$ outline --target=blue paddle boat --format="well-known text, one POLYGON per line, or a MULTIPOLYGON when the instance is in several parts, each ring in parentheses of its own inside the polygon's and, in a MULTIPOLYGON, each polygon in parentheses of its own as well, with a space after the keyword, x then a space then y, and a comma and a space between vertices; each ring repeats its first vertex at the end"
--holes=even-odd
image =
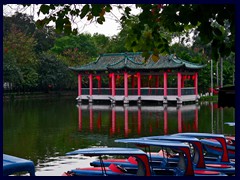
POLYGON ((235 146, 234 147, 234 156, 233 153, 233 149, 232 149, 227 145, 227 141, 231 141, 230 140, 235 144, 235 137, 229 138, 231 137, 226 138, 223 134, 219 134, 203 133, 178 133, 172 135, 180 136, 195 137, 201 140, 203 147, 207 153, 206 152, 205 158, 208 157, 208 159, 206 160, 210 161, 212 160, 216 162, 217 161, 221 163, 230 163, 233 165, 235 161, 235 159, 234 160, 230 160, 230 158, 235 158, 235 146), (211 145, 211 149, 210 147, 211 145))
POLYGON ((93 156, 98 156, 101 162, 101 167, 95 167, 77 168, 70 171, 65 172, 62 176, 114 176, 118 175, 125 176, 151 176, 152 174, 149 163, 149 160, 147 154, 143 151, 139 149, 135 148, 123 148, 113 147, 111 148, 88 148, 76 150, 71 152, 67 153, 67 155, 75 155, 80 154, 86 156, 92 157, 93 156), (122 156, 127 157, 132 156, 130 157, 136 158, 135 159, 137 163, 137 167, 132 170, 131 168, 126 169, 118 165, 112 163, 107 167, 103 164, 102 156, 122 156))
MULTIPOLYGON (((195 168, 194 164, 192 162, 190 146, 181 142, 184 138, 183 137, 179 137, 161 136, 162 138, 161 140, 159 135, 157 139, 139 138, 125 139, 115 140, 115 142, 131 143, 137 145, 146 146, 150 147, 151 146, 157 146, 163 148, 170 149, 174 152, 178 152, 178 157, 175 156, 173 161, 171 161, 171 158, 166 157, 168 158, 163 159, 160 157, 161 161, 154 161, 160 163, 160 167, 163 168, 170 169, 174 169, 175 175, 193 175, 197 176, 206 175, 213 175, 226 176, 226 174, 222 172, 213 169, 209 169, 202 167, 206 164, 204 164, 203 156, 202 155, 200 160, 199 155, 200 157, 199 153, 196 153, 194 158, 198 162, 197 166, 199 166, 199 168, 195 168), (172 165, 168 166, 170 162, 176 165, 172 165), (176 159, 178 159, 177 163, 176 159)), ((193 142, 198 146, 202 144, 195 138, 189 138, 191 142, 193 142)), ((154 170, 158 168, 154 165, 153 170, 156 171, 154 170)))
MULTIPOLYGON (((177 141, 185 142, 191 144, 193 148, 192 163, 193 161, 194 169, 196 170, 200 169, 200 170, 219 171, 227 174, 228 175, 234 175, 235 173, 235 162, 226 162, 212 161, 208 161, 207 158, 204 157, 204 151, 202 143, 202 141, 194 137, 189 136, 185 136, 168 135, 164 136, 153 136, 145 137, 144 139, 162 140, 177 141)), ((174 159, 169 158, 169 161, 175 161, 176 158, 174 159)))
POLYGON ((30 176, 35 176, 35 167, 33 162, 29 160, 13 156, 5 154, 3 154, 3 176, 7 176, 12 175, 18 173, 26 172, 30 174, 30 176))
MULTIPOLYGON (((139 141, 146 141, 146 139, 157 140, 179 141, 191 144, 193 148, 192 163, 193 161, 194 169, 197 170, 219 171, 230 175, 236 174, 235 173, 235 167, 229 163, 220 163, 217 161, 205 161, 202 144, 200 140, 194 137, 188 136, 176 136, 167 135, 163 136, 151 136, 147 137, 139 138, 139 141)), ((160 166, 160 162, 164 162, 164 158, 167 159, 168 164, 167 165, 171 164, 172 167, 176 166, 179 159, 178 155, 173 155, 172 153, 169 157, 169 154, 171 153, 165 152, 165 157, 161 155, 150 153, 150 146, 148 146, 149 149, 148 154, 150 160, 150 164, 153 168, 158 167, 160 166)), ((127 167, 134 166, 134 163, 131 163, 129 159, 107 159, 109 160, 104 160, 105 165, 109 165, 112 163, 120 164, 122 166, 127 167)), ((93 166, 100 166, 100 162, 98 161, 94 161, 90 163, 93 166)), ((134 145, 138 145, 140 144, 136 144, 134 145)))
MULTIPOLYGON (((161 167, 157 168, 152 168, 149 163, 149 159, 146 153, 140 149, 132 148, 94 148, 80 149, 66 154, 69 155, 81 154, 85 156, 99 156, 102 162, 100 167, 96 167, 78 168, 67 172, 62 175, 71 176, 96 175, 104 175, 102 176, 111 175, 127 175, 134 176, 132 175, 149 176, 159 176, 163 175, 180 176, 187 176, 202 175, 202 172, 194 173, 190 155, 190 150, 188 145, 178 142, 163 141, 147 140, 147 142, 139 141, 139 139, 120 139, 116 142, 132 143, 136 143, 142 145, 170 148, 179 153, 179 163, 177 167, 171 168, 161 167), (112 169, 113 164, 116 166, 120 166, 117 164, 112 163, 107 168, 103 161, 101 156, 105 156, 107 155, 121 155, 121 156, 125 155, 135 157, 138 164, 137 167, 131 167, 131 173, 128 172, 127 168, 120 168, 124 170, 120 173, 112 169)), ((209 172, 209 175, 219 175, 222 173, 216 172, 209 172)))
MULTIPOLYGON (((219 142, 213 138, 211 139, 207 138, 209 139, 203 139, 201 140, 204 148, 208 153, 209 154, 213 156, 220 156, 218 155, 222 154, 222 149, 223 149, 220 142, 219 142)), ((225 137, 226 141, 227 149, 228 153, 228 157, 231 159, 235 159, 235 137, 229 136, 227 136, 225 137)))

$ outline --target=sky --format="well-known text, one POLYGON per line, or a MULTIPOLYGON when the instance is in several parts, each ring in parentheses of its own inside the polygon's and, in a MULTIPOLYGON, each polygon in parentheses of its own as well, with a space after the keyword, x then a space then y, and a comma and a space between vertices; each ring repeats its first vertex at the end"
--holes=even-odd
MULTIPOLYGON (((73 28, 78 28, 80 34, 81 33, 86 33, 95 34, 93 33, 103 34, 110 37, 116 35, 120 32, 121 28, 119 21, 119 20, 121 16, 121 13, 115 6, 112 11, 112 14, 106 14, 105 17, 106 21, 101 25, 96 23, 91 23, 84 18, 85 19, 77 19, 73 20, 77 23, 73 23, 73 28)), ((35 21, 40 18, 41 19, 44 17, 41 13, 38 17, 37 13, 39 6, 35 5, 31 7, 25 8, 12 4, 10 5, 8 4, 3 6, 3 15, 7 16, 11 16, 12 15, 17 11, 23 13, 29 14, 30 15, 34 15, 34 19, 35 21)), ((132 7, 132 13, 135 14, 139 13, 139 10, 135 9, 134 6, 135 5, 127 4, 132 7)), ((50 24, 48 25, 54 25, 52 24, 54 23, 50 24)))

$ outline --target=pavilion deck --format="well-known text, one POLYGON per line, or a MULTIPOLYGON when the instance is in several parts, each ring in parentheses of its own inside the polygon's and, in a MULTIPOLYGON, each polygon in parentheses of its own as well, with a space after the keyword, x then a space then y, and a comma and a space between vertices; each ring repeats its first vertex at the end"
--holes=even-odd
POLYGON ((138 95, 138 89, 136 88, 129 88, 128 91, 128 95, 126 98, 124 95, 124 88, 116 88, 115 90, 116 94, 112 97, 111 88, 93 88, 93 92, 92 95, 89 95, 89 88, 82 88, 82 94, 76 98, 79 103, 83 100, 88 100, 90 104, 91 103, 96 100, 104 100, 109 101, 113 104, 118 101, 125 103, 123 104, 127 104, 130 102, 136 102, 140 103, 143 101, 151 101, 164 102, 162 103, 166 104, 169 102, 176 102, 177 104, 181 104, 184 102, 190 101, 194 102, 198 102, 199 96, 196 96, 194 92, 195 88, 193 87, 181 88, 181 95, 179 98, 178 93, 178 88, 168 88, 167 91, 167 96, 164 96, 164 89, 162 88, 150 88, 144 87, 146 88, 141 88, 141 95, 138 95))

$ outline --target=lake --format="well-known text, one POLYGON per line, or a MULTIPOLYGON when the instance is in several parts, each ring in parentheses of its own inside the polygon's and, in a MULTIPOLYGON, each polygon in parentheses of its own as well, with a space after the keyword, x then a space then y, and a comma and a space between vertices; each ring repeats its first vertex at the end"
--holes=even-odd
POLYGON ((78 167, 86 167, 89 163, 96 159, 82 156, 64 156, 67 152, 81 148, 102 146, 100 147, 105 147, 109 146, 126 147, 126 144, 116 143, 113 141, 118 138, 126 138, 146 136, 171 134, 181 132, 194 132, 217 133, 228 135, 235 135, 235 127, 228 126, 225 122, 235 122, 235 108, 218 108, 216 103, 208 102, 200 102, 199 104, 171 105, 144 104, 140 106, 136 105, 127 105, 95 104, 77 104, 75 97, 58 97, 60 98, 38 99, 30 99, 10 101, 3 102, 3 153, 23 158, 32 160, 35 164, 37 176, 58 176, 68 170, 78 167))

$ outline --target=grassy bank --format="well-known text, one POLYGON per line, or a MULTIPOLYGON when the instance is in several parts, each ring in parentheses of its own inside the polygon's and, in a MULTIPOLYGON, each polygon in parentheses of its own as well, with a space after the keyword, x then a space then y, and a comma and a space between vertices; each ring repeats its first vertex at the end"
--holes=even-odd
POLYGON ((218 102, 218 95, 214 95, 212 96, 202 96, 200 97, 200 101, 211 101, 218 102))
POLYGON ((48 98, 64 96, 76 96, 77 98, 77 92, 75 91, 52 91, 47 93, 41 92, 34 92, 18 93, 4 93, 3 96, 3 101, 19 99, 26 99, 33 98, 31 99, 44 98, 48 98))

